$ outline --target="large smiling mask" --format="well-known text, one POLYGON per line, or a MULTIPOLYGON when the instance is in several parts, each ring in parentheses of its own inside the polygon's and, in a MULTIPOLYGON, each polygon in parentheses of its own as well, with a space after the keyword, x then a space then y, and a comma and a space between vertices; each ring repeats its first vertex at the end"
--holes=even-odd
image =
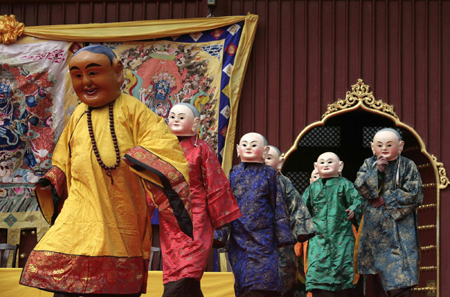
POLYGON ((112 50, 102 45, 93 45, 81 49, 73 56, 69 64, 70 73, 74 90, 81 101, 87 105, 93 107, 98 107, 106 105, 112 102, 119 97, 121 92, 120 88, 124 80, 123 71, 123 63, 117 58, 112 50))

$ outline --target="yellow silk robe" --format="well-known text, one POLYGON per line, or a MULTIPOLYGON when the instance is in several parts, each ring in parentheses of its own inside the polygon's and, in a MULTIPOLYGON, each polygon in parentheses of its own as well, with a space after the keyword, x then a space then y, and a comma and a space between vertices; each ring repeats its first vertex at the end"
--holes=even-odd
MULTIPOLYGON (((114 101, 114 124, 121 158, 126 154, 132 162, 141 164, 133 171, 122 159, 118 168, 112 171, 112 180, 99 164, 94 153, 88 129, 85 103, 78 106, 59 140, 53 155, 53 168, 44 176, 53 186, 52 192, 42 190, 38 184, 37 194, 43 214, 49 222, 54 224, 31 253, 23 272, 21 284, 52 291, 86 294, 132 294, 145 291, 151 243, 151 233, 150 216, 147 206, 144 185, 150 182, 153 191, 163 188, 165 195, 159 195, 161 205, 170 195, 183 214, 185 223, 190 224, 189 214, 190 209, 188 175, 188 165, 178 140, 170 131, 163 119, 157 116, 138 100, 124 93, 114 101)), ((109 106, 103 106, 92 111, 92 125, 98 150, 101 158, 106 166, 114 166, 116 157, 109 125, 109 106)), ((174 211, 164 213, 170 217, 166 219, 181 228, 173 217, 174 211)))

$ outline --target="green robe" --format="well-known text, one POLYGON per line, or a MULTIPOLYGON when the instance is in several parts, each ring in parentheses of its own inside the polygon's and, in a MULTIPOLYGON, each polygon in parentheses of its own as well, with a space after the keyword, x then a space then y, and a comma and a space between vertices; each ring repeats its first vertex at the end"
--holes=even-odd
POLYGON ((342 177, 336 177, 327 180, 324 184, 322 179, 317 180, 308 187, 303 195, 303 199, 312 217, 316 231, 316 236, 309 240, 308 259, 308 268, 306 276, 306 290, 309 291, 316 289, 331 291, 338 291, 355 287, 352 283, 354 275, 353 264, 354 246, 355 240, 352 228, 352 222, 347 220, 348 215, 344 210, 349 209, 354 210, 356 222, 360 221, 364 204, 363 198, 358 193, 354 187, 352 182, 342 177))

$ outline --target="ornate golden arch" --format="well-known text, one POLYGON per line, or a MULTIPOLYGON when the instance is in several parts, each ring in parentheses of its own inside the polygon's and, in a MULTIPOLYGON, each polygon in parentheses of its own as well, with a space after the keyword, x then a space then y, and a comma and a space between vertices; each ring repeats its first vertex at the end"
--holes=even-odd
POLYGON ((300 141, 311 130, 320 126, 325 126, 328 121, 335 116, 361 109, 367 112, 377 114, 389 119, 394 123, 396 127, 402 128, 410 133, 417 140, 418 146, 404 148, 405 154, 412 151, 419 152, 424 156, 420 164, 416 164, 420 171, 426 171, 427 177, 422 176, 424 192, 429 191, 426 197, 434 197, 431 193, 435 193, 435 198, 435 203, 430 203, 430 198, 427 203, 419 207, 419 232, 436 232, 436 243, 423 246, 421 243, 421 255, 435 251, 436 255, 434 263, 421 263, 420 270, 420 276, 427 278, 427 272, 436 271, 436 280, 427 280, 425 286, 423 279, 420 283, 419 287, 413 289, 415 294, 420 293, 426 293, 426 296, 440 296, 439 287, 439 261, 440 259, 439 254, 440 250, 439 243, 440 228, 439 224, 440 214, 440 190, 447 188, 449 183, 443 163, 437 161, 435 156, 427 152, 425 144, 419 134, 411 127, 401 122, 394 110, 394 106, 386 104, 381 100, 376 100, 369 86, 365 84, 362 79, 358 79, 357 83, 351 86, 351 91, 347 91, 345 99, 339 99, 332 104, 329 104, 326 112, 322 115, 322 119, 307 126, 298 136, 293 145, 285 155, 285 164, 283 164, 283 172, 289 162, 289 157, 298 149, 300 141), (436 209, 436 220, 434 224, 420 224, 420 213, 427 210, 432 211, 436 209))

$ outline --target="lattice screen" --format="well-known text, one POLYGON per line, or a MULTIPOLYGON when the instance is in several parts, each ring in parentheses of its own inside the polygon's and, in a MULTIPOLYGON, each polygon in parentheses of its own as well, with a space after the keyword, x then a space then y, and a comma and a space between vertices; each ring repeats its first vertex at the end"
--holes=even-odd
POLYGON ((309 181, 311 173, 312 172, 286 172, 285 174, 291 181, 297 190, 300 194, 304 194, 303 193, 309 185, 309 181))
POLYGON ((341 126, 319 126, 313 128, 309 131, 304 136, 299 143, 299 147, 340 147, 341 143, 341 126))

